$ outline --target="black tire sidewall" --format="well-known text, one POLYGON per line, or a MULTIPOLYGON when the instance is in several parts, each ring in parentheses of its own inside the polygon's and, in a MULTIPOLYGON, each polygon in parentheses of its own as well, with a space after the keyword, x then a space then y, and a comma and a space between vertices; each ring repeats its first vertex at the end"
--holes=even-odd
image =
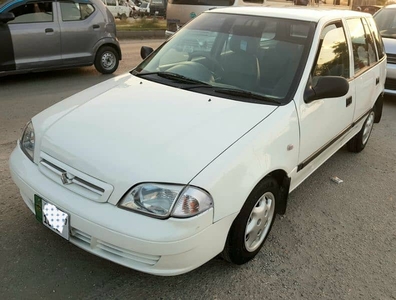
POLYGON ((113 48, 109 46, 102 46, 98 51, 96 56, 95 59, 95 67, 97 70, 98 71, 103 74, 111 74, 117 70, 119 63, 119 59, 117 51, 113 48), (116 62, 113 68, 111 69, 105 69, 102 65, 101 60, 104 53, 107 53, 105 52, 110 52, 115 56, 116 62))
POLYGON ((234 221, 231 227, 228 235, 225 250, 225 255, 230 262, 237 264, 244 264, 256 256, 265 242, 270 232, 276 216, 276 202, 280 194, 278 184, 274 178, 266 177, 256 186, 247 199, 239 214, 234 221), (251 252, 248 251, 245 246, 245 232, 248 219, 253 208, 256 204, 259 198, 267 192, 271 192, 275 198, 275 208, 273 217, 267 234, 260 246, 255 251, 251 252))

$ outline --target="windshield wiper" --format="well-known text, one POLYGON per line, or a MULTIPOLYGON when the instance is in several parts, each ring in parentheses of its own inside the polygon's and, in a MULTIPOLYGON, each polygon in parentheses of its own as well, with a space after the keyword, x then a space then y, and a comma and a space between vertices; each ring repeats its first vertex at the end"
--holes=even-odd
POLYGON ((192 84, 197 85, 197 84, 205 87, 211 87, 211 85, 207 83, 194 79, 175 73, 167 72, 143 72, 145 73, 133 71, 132 74, 138 77, 141 77, 151 75, 156 75, 160 77, 173 80, 179 82, 188 83, 192 84))
POLYGON ((215 88, 214 91, 218 93, 234 96, 236 96, 258 100, 262 100, 268 102, 274 103, 279 105, 282 103, 272 98, 268 97, 258 94, 247 91, 237 89, 225 88, 215 88))

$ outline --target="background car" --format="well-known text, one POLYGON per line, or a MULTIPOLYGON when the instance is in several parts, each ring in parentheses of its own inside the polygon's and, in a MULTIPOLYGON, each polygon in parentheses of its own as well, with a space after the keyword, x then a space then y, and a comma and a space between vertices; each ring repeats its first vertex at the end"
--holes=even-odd
POLYGON ((391 95, 396 95, 396 4, 392 4, 384 7, 375 14, 374 17, 381 35, 387 56, 387 76, 385 86, 385 93, 391 95))
POLYGON ((78 0, 74 2, 13 0, 9 0, 0 4, 0 75, 65 68, 94 65, 98 71, 104 74, 113 73, 118 67, 119 61, 122 57, 120 47, 116 35, 116 28, 114 18, 110 12, 100 0, 93 0, 89 2, 82 0, 78 0))
POLYGON ((126 20, 131 14, 132 10, 132 7, 126 2, 128 1, 120 0, 102 0, 102 1, 107 7, 114 17, 114 18, 118 18, 122 20, 126 20))

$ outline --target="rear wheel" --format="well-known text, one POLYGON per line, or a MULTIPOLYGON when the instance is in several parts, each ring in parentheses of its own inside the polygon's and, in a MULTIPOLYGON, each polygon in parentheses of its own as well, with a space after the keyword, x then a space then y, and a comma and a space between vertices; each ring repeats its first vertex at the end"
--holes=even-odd
POLYGON ((127 20, 128 17, 127 16, 124 12, 122 15, 121 13, 120 19, 123 21, 127 20))
POLYGON ((267 177, 262 180, 249 196, 237 217, 234 221, 230 229, 227 239, 225 247, 222 254, 223 258, 230 262, 240 265, 245 263, 254 258, 263 245, 272 227, 276 214, 275 206, 279 195, 279 189, 277 181, 273 178, 267 177))
POLYGON ((119 61, 119 59, 117 51, 113 48, 109 46, 102 46, 98 51, 96 55, 95 62, 95 67, 100 73, 105 74, 110 74, 114 72, 118 67, 119 61))
POLYGON ((374 110, 371 110, 363 125, 362 129, 349 141, 348 140, 347 147, 348 151, 357 153, 362 151, 365 147, 366 146, 372 130, 375 119, 375 114, 374 110))

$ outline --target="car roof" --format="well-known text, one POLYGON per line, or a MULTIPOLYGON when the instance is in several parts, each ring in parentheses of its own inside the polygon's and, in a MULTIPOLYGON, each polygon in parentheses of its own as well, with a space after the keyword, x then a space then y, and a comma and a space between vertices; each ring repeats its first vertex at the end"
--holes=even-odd
POLYGON ((268 7, 250 6, 245 7, 233 7, 216 9, 205 12, 208 13, 223 13, 258 16, 263 16, 298 20, 316 22, 316 23, 323 19, 324 21, 329 20, 351 17, 371 16, 370 14, 348 10, 304 8, 286 7, 268 7))

